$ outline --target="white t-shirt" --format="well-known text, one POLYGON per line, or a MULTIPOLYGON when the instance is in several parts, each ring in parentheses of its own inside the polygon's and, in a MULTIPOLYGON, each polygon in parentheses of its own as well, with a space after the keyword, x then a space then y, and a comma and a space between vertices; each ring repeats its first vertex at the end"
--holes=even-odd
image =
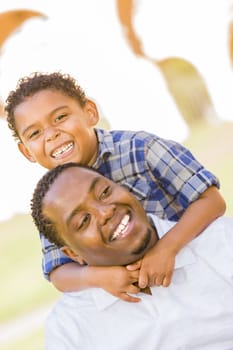
MULTIPOLYGON (((116 298, 101 289, 93 289, 72 293, 64 293, 59 301, 54 306, 46 321, 46 350, 156 350, 233 350, 233 218, 221 217, 213 223, 200 235, 179 252, 176 259, 172 282, 168 288, 160 287, 151 287, 152 295, 139 293, 142 300, 138 303, 128 303, 116 298)), ((173 223, 153 217, 159 236, 163 236, 173 224, 173 223)))

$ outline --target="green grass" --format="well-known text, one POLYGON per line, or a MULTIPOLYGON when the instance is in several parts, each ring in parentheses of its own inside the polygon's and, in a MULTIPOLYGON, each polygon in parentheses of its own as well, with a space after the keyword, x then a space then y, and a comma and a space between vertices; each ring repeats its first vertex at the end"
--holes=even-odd
POLYGON ((26 350, 30 349, 35 350, 43 350, 44 348, 44 329, 42 328, 39 329, 31 333, 25 337, 17 341, 14 341, 7 345, 3 345, 1 346, 1 350, 26 350))
POLYGON ((41 250, 39 236, 31 220, 30 215, 16 215, 13 219, 0 223, 0 249, 1 263, 0 267, 1 283, 1 305, 0 322, 2 323, 20 316, 48 302, 56 299, 59 294, 55 289, 52 284, 46 281, 42 275, 41 262, 42 255, 41 250))

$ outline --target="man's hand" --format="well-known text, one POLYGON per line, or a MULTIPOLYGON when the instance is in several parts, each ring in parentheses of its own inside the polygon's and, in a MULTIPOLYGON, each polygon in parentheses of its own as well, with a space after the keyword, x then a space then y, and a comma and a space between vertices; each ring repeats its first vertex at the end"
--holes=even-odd
POLYGON ((162 286, 166 287, 170 284, 174 268, 175 258, 176 253, 170 250, 163 243, 161 239, 153 248, 149 250, 145 256, 140 260, 133 264, 127 266, 128 271, 136 271, 140 269, 138 284, 140 288, 144 288, 147 286, 162 286))
POLYGON ((129 271, 126 267, 118 266, 102 266, 100 267, 96 267, 98 271, 98 286, 113 295, 125 301, 130 302, 138 302, 142 299, 130 295, 127 293, 134 294, 139 293, 140 288, 133 284, 138 281, 139 274, 138 270, 129 271))

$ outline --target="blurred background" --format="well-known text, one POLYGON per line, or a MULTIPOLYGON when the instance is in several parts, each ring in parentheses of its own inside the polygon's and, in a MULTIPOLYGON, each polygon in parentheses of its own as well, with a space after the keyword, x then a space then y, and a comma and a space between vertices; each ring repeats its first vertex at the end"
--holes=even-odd
POLYGON ((10 90, 15 89, 18 79, 35 71, 50 72, 57 70, 74 75, 89 97, 97 103, 101 117, 99 126, 113 129, 146 130, 167 138, 173 139, 186 145, 201 162, 218 176, 221 182, 221 191, 227 202, 227 216, 233 215, 233 110, 233 0, 84 0, 70 0, 55 2, 51 0, 9 0, 0 2, 0 143, 1 147, 0 198, 0 265, 1 287, 0 320, 0 348, 6 350, 43 349, 43 322, 51 306, 59 296, 59 292, 42 277, 40 240, 29 215, 29 203, 34 186, 45 170, 39 166, 29 162, 20 154, 7 126, 3 111, 4 102, 10 90))

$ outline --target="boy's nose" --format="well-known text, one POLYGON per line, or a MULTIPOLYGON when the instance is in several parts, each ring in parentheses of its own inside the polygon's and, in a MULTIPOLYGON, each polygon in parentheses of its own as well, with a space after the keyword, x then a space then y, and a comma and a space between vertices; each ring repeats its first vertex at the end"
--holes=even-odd
POLYGON ((46 141, 49 141, 47 142, 55 140, 60 134, 60 132, 54 128, 52 127, 48 128, 46 130, 46 141))

